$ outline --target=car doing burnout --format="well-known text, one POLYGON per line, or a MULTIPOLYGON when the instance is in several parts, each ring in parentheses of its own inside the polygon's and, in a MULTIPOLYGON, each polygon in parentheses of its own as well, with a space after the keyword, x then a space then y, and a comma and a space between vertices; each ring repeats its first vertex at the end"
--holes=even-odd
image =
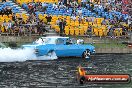
POLYGON ((53 52, 54 53, 55 53, 57 57, 68 57, 73 56, 78 57, 89 58, 91 54, 95 53, 95 47, 89 44, 84 44, 86 45, 74 43, 76 42, 74 40, 69 38, 70 37, 43 37, 43 42, 44 42, 43 44, 39 44, 35 45, 35 52, 37 56, 41 56, 46 55, 51 56, 53 52))

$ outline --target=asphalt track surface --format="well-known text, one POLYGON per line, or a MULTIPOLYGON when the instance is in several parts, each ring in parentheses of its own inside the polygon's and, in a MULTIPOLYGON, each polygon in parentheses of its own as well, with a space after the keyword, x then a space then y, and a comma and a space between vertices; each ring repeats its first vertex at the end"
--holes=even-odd
POLYGON ((132 88, 132 82, 131 82, 128 84, 99 84, 87 83, 82 85, 76 82, 76 69, 78 65, 92 67, 92 70, 89 71, 89 73, 95 73, 100 74, 113 73, 128 74, 132 75, 132 54, 98 54, 93 56, 92 56, 90 60, 83 60, 80 58, 60 58, 56 60, 48 61, 35 61, 15 62, 0 62, 0 88, 56 88, 54 87, 61 88, 132 88))

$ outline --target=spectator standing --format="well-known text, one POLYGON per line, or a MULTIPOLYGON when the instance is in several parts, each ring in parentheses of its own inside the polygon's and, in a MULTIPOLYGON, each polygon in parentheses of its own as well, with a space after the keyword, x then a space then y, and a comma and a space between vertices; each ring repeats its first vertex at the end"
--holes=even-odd
POLYGON ((86 7, 86 2, 88 1, 84 0, 81 0, 81 5, 82 7, 86 7))
POLYGON ((71 18, 74 22, 76 20, 76 16, 74 15, 72 15, 71 18))
POLYGON ((58 18, 58 21, 57 19, 56 23, 58 26, 60 22, 60 18, 58 18))
POLYGON ((28 7, 30 11, 33 7, 33 4, 31 3, 30 4, 29 2, 28 7))
POLYGON ((65 20, 64 22, 62 18, 61 21, 59 23, 60 32, 60 36, 63 36, 63 34, 66 23, 65 20))
POLYGON ((59 8, 63 8, 64 6, 62 0, 60 0, 58 3, 59 8))
POLYGON ((62 5, 63 5, 63 4, 62 0, 59 0, 58 4, 59 6, 62 5))
POLYGON ((106 20, 104 19, 101 24, 104 25, 106 25, 106 20))
POLYGON ((132 26, 132 22, 131 24, 132 19, 130 15, 128 18, 128 25, 130 29, 130 26, 132 26))
POLYGON ((38 30, 37 32, 37 27, 35 25, 34 30, 35 34, 37 34, 38 30))
POLYGON ((67 0, 63 0, 63 3, 66 7, 67 5, 67 0))
POLYGON ((23 33, 21 32, 23 31, 22 26, 19 26, 19 34, 21 37, 23 33))
POLYGON ((12 23, 9 19, 8 26, 8 33, 10 33, 11 35, 12 31, 12 23))
POLYGON ((52 8, 54 9, 58 9, 58 5, 55 3, 54 3, 52 8))
POLYGON ((65 17, 64 20, 64 29, 66 25, 67 24, 66 19, 65 17))
POLYGON ((23 25, 21 28, 21 32, 20 30, 22 36, 25 36, 25 29, 23 25))
POLYGON ((87 32, 87 34, 90 36, 88 37, 92 37, 92 26, 89 26, 87 32))
POLYGON ((7 28, 7 24, 5 20, 4 21, 2 24, 2 27, 4 27, 4 32, 8 31, 6 30, 7 28))
POLYGON ((6 6, 2 11, 2 16, 6 14, 7 12, 6 6))
POLYGON ((12 12, 12 11, 10 7, 5 8, 7 9, 6 15, 10 16, 8 15, 13 13, 12 12))
POLYGON ((47 19, 47 23, 51 22, 52 17, 49 15, 45 17, 47 19))
POLYGON ((82 23, 83 23, 83 19, 84 19, 83 15, 79 15, 79 20, 78 18, 79 24, 82 23))
POLYGON ((0 15, 2 15, 2 10, 0 10, 0 15))
POLYGON ((78 6, 78 4, 76 0, 75 0, 71 3, 71 7, 73 8, 73 13, 75 13, 76 9, 78 6))
POLYGON ((78 10, 78 14, 81 15, 82 15, 82 9, 80 7, 78 10))
POLYGON ((42 34, 41 23, 39 21, 37 25, 37 30, 40 36, 42 34))
POLYGON ((12 18, 12 22, 13 20, 16 24, 16 17, 14 13, 13 12, 12 18))

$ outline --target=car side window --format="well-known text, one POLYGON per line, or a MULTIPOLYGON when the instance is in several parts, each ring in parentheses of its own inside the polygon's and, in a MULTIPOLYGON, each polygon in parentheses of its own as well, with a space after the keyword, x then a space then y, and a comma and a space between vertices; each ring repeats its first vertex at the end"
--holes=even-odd
POLYGON ((73 44, 71 39, 67 39, 66 41, 66 45, 68 45, 73 44))
POLYGON ((56 40, 56 44, 64 44, 64 40, 60 38, 61 39, 58 39, 56 40))

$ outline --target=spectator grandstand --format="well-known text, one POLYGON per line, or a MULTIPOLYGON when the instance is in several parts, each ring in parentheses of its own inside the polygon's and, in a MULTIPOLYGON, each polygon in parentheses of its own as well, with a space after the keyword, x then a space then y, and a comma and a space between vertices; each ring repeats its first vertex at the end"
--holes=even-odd
POLYGON ((1 33, 8 33, 14 35, 17 33, 20 35, 33 34, 43 34, 43 32, 48 31, 45 29, 45 25, 50 25, 52 29, 59 33, 61 32, 62 34, 69 35, 77 35, 75 36, 83 35, 87 35, 91 34, 93 36, 97 36, 101 37, 104 36, 119 37, 123 35, 126 35, 127 31, 131 31, 132 28, 131 19, 132 21, 130 11, 131 1, 125 0, 74 0, 15 0, 14 2, 9 0, 6 0, 6 2, 2 1, 0 4, 0 23, 1 33), (62 25, 62 21, 63 20, 65 25, 62 25))

